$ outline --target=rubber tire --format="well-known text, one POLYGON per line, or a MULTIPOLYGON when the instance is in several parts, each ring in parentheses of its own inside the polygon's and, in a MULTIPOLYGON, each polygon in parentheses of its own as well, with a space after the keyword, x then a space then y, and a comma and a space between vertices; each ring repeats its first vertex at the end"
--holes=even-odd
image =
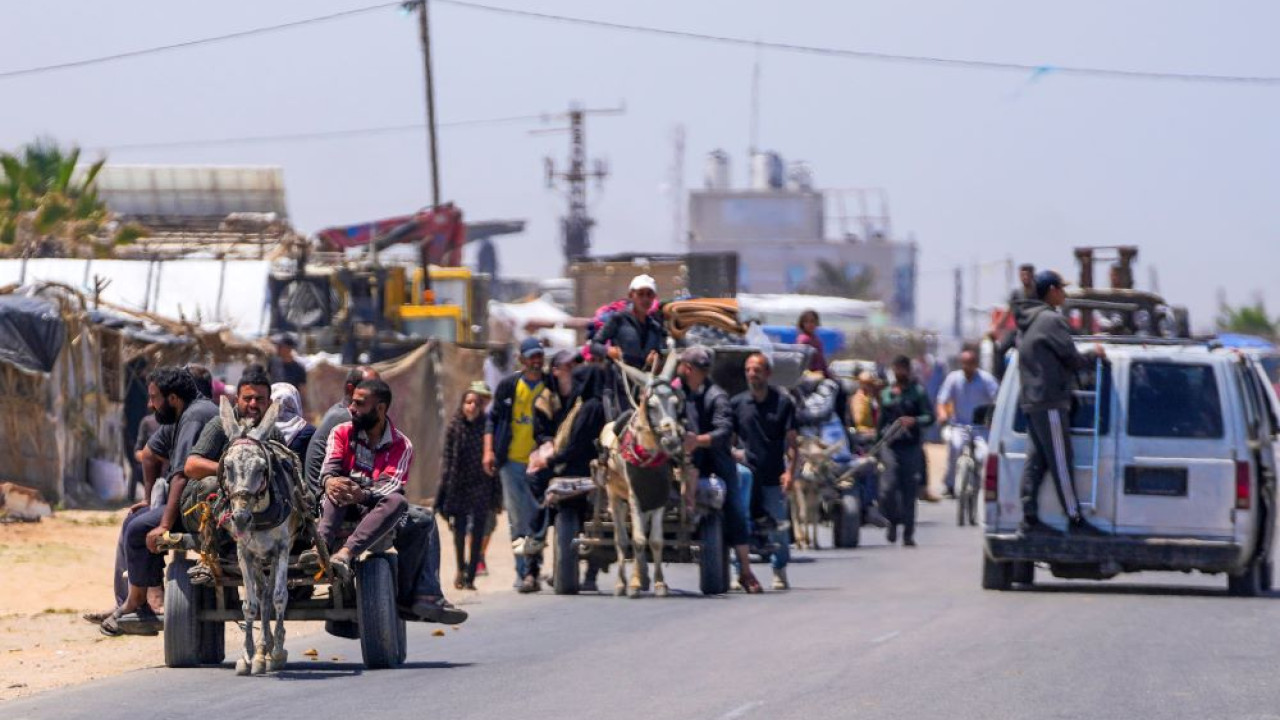
POLYGON ((365 666, 370 669, 383 669, 397 666, 400 653, 400 643, 398 635, 399 617, 395 601, 396 591, 393 571, 387 557, 372 556, 359 563, 356 570, 357 617, 359 622, 361 651, 365 666))
POLYGON ((575 510, 562 510, 556 513, 555 525, 555 544, 553 550, 553 590, 556 595, 576 595, 579 591, 579 557, 574 542, 581 529, 581 519, 575 510))
POLYGON ((1035 563, 1028 561, 1017 561, 1012 563, 1011 578, 1013 583, 1018 585, 1031 586, 1034 584, 1035 569, 1035 563))
POLYGON ((1261 581, 1261 590, 1264 592, 1271 592, 1273 588, 1274 561, 1268 557, 1263 563, 1261 581))
POLYGON ((196 614, 199 608, 200 594, 191 582, 187 571, 195 564, 187 558, 177 558, 170 561, 166 569, 164 604, 164 624, 163 633, 165 665, 170 668, 194 667, 200 663, 200 629, 196 614))
POLYGON ((721 511, 714 511, 704 517, 698 529, 698 535, 700 544, 699 563, 700 592, 704 595, 718 595, 728 593, 729 549, 724 539, 723 524, 723 515, 721 511))
POLYGON ((397 661, 396 666, 403 665, 407 658, 407 623, 403 618, 397 617, 397 638, 398 644, 397 661))
MULTIPOLYGON (((225 623, 218 621, 200 621, 199 626, 199 660, 202 665, 220 665, 226 658, 225 642, 226 637, 225 623)), ((216 606, 215 589, 204 587, 198 587, 198 595, 201 599, 201 607, 207 607, 211 608, 216 606)))
POLYGON ((325 623, 325 629, 327 633, 333 636, 347 639, 358 640, 360 637, 359 626, 356 622, 347 620, 327 620, 325 623))
POLYGON ((973 462, 962 456, 956 459, 954 487, 956 495, 957 525, 962 527, 968 524, 975 524, 969 500, 965 495, 973 493, 972 486, 974 479, 968 477, 968 483, 965 478, 971 473, 973 462))
POLYGON ((1012 589, 1013 579, 1013 563, 994 561, 984 553, 982 571, 982 588, 986 590, 1005 591, 1012 589))
POLYGON ((862 510, 860 498, 850 493, 841 495, 838 502, 833 508, 833 520, 832 527, 834 548, 855 548, 859 546, 862 520, 862 510))
POLYGON ((1262 594, 1263 590, 1264 561, 1255 559, 1245 571, 1237 575, 1228 575, 1228 594, 1236 597, 1256 597, 1262 594))

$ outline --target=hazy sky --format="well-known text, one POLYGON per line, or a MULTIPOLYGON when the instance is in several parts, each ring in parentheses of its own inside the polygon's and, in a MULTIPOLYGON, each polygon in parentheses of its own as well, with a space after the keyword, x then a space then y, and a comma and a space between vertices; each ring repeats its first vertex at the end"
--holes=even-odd
MULTIPOLYGON (((1215 313, 1217 287, 1238 303, 1263 295, 1280 311, 1280 294, 1270 289, 1280 257, 1275 200, 1280 174, 1280 86, 1241 86, 1098 79, 901 65, 763 51, 760 145, 811 164, 819 187, 881 186, 889 191, 896 230, 914 233, 920 245, 919 319, 936 327, 950 327, 951 267, 993 262, 982 281, 984 303, 1004 293, 1002 260, 1009 255, 1073 273, 1073 244, 1140 244, 1139 285, 1155 265, 1163 293, 1192 307, 1194 325, 1204 327, 1215 313)), ((447 122, 563 111, 572 100, 603 108, 625 102, 627 114, 588 121, 588 152, 608 159, 614 175, 592 197, 597 251, 672 250, 670 182, 672 128, 687 127, 686 186, 699 186, 705 153, 720 146, 733 153, 735 178, 744 181, 753 50, 498 15, 455 6, 432 5, 438 117, 447 122)), ((396 8, 282 32, 35 76, 0 80, 0 147, 11 148, 41 135, 94 147, 409 124, 424 117, 417 23, 396 8)), ((491 1, 497 4, 612 21, 792 43, 974 59, 1201 73, 1280 76, 1280 5, 1274 3, 1083 0, 1055 4, 1015 0, 842 0, 785 3, 756 0, 623 3, 585 0, 491 1)), ((291 214, 302 231, 412 211, 430 199, 424 133, 405 132, 353 138, 179 148, 115 150, 109 158, 120 163, 262 164, 284 166, 291 214)), ((0 0, 0 72, 209 36, 374 4, 371 0, 33 2, 0 0)), ((557 220, 564 201, 544 188, 542 158, 551 154, 563 165, 567 136, 530 134, 540 122, 441 129, 442 190, 473 218, 527 218, 528 233, 501 241, 504 270, 550 275, 560 272, 557 220)))

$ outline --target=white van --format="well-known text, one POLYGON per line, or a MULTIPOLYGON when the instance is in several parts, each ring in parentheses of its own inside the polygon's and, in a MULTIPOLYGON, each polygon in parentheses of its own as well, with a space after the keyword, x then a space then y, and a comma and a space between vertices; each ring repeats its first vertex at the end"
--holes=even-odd
MULTIPOLYGON (((1254 358, 1192 341, 1108 337, 1077 339, 1082 352, 1101 342, 1108 355, 1100 374, 1091 368, 1076 395, 1071 424, 1075 487, 1089 522, 1109 534, 1101 536, 1018 534, 1022 513, 1020 486, 1029 442, 1025 417, 1018 407, 1019 384, 1016 357, 1010 366, 991 415, 990 451, 984 468, 985 526, 983 588, 999 590, 1033 582, 1035 564, 1045 564, 1057 578, 1107 579, 1125 571, 1170 570, 1227 574, 1230 593, 1249 597, 1271 588, 1272 570, 1271 550, 1276 510, 1276 419, 1273 394, 1254 358)), ((1041 484, 1038 505, 1041 521, 1063 532, 1068 525, 1050 477, 1041 484)))

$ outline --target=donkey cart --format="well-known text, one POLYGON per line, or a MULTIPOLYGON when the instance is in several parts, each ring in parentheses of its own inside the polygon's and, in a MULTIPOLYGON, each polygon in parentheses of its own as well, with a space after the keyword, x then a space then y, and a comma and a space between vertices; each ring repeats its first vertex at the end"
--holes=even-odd
MULTIPOLYGON (((587 561, 604 573, 618 558, 614 523, 604 489, 588 478, 556 478, 547 492, 548 503, 557 506, 553 552, 553 587, 556 594, 577 594, 579 590, 580 564, 587 561)), ((675 481, 662 515, 663 544, 661 563, 697 563, 699 567, 699 589, 705 596, 728 593, 730 579, 729 548, 724 544, 722 507, 725 495, 724 483, 717 478, 700 481, 692 513, 682 501, 675 481)), ((635 552, 646 552, 649 547, 626 543, 624 553, 626 560, 635 560, 635 552)), ((651 562, 658 562, 660 558, 650 558, 651 562)))
MULTIPOLYGON (((291 597, 284 617, 286 621, 325 621, 327 631, 335 636, 360 640, 363 662, 370 670, 401 666, 407 655, 406 622, 400 615, 396 603, 398 557, 386 541, 353 564, 351 581, 342 581, 317 571, 315 567, 302 567, 296 554, 289 557, 288 586, 291 597)), ((173 550, 167 563, 164 599, 164 654, 166 667, 175 668, 222 663, 225 658, 225 623, 243 621, 241 599, 244 583, 235 559, 221 556, 213 585, 194 585, 187 571, 196 563, 188 551, 195 548, 198 541, 194 535, 175 535, 169 545, 173 550)))

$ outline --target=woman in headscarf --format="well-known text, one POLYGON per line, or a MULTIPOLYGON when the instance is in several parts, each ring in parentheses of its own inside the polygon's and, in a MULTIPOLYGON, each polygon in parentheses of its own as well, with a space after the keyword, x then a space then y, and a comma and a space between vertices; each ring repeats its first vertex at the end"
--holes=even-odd
POLYGON ((483 382, 477 381, 466 391, 446 431, 443 457, 441 481, 437 491, 434 507, 449 523, 453 534, 457 567, 454 589, 475 589, 474 582, 483 554, 483 545, 488 525, 501 496, 501 490, 498 479, 485 473, 482 462, 484 443, 485 409, 493 394, 483 382), (466 542, 470 536, 470 557, 466 556, 466 542))
POLYGON ((284 437, 285 444, 300 458, 305 457, 307 446, 315 432, 315 427, 306 421, 301 412, 301 400, 299 392, 292 384, 281 382, 271 385, 271 402, 280 406, 276 422, 276 427, 284 437))

